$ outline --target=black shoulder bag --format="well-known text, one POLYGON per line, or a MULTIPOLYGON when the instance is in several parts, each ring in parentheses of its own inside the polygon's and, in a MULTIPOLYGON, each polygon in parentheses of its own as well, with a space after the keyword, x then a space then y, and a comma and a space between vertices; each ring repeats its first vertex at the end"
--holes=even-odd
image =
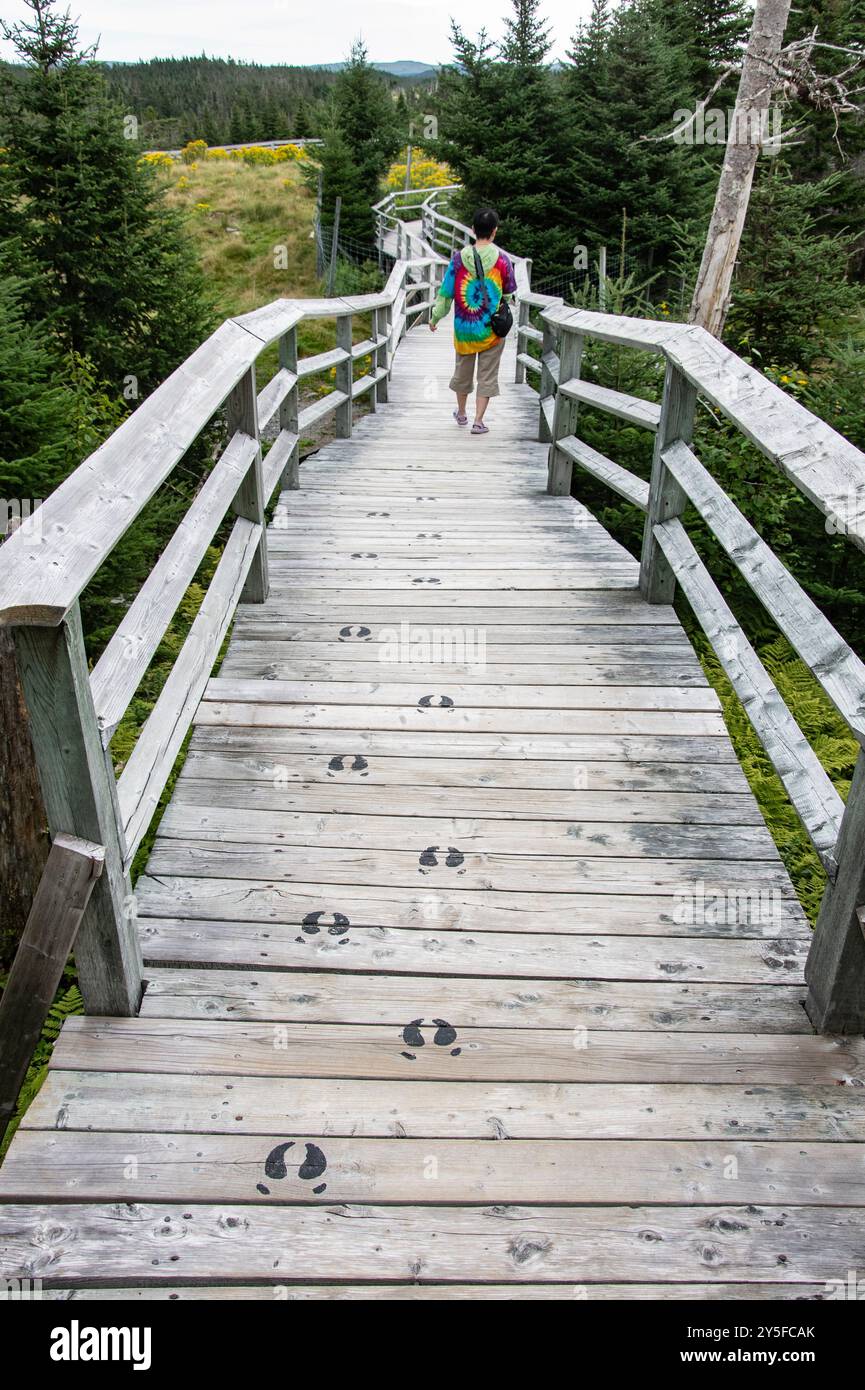
MULTIPOLYGON (((495 335, 500 338, 506 337, 513 325, 513 316, 503 294, 498 309, 489 316, 489 325, 495 335)), ((490 302, 489 293, 486 287, 483 268, 480 256, 475 246, 473 247, 476 275, 483 286, 486 302, 486 308, 489 313, 490 302)))

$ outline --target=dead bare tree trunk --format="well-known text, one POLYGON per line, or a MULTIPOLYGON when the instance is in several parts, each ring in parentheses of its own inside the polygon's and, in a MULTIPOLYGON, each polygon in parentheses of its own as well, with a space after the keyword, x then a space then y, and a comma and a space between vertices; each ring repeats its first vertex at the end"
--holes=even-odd
POLYGON ((719 339, 722 334, 730 300, 732 279, 747 211, 760 144, 778 75, 777 65, 792 0, 756 0, 755 11, 738 90, 732 129, 728 131, 725 156, 688 321, 701 325, 719 339))
POLYGON ((0 969, 10 965, 34 898, 49 848, 45 817, 30 738, 29 720, 18 681, 13 639, 8 629, 0 629, 0 901, 2 905, 2 928, 0 932, 0 969))

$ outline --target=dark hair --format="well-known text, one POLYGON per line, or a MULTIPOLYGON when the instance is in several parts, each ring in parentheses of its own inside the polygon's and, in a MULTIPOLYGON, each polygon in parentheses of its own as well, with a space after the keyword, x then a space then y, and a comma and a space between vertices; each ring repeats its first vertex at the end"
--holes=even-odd
POLYGON ((490 206, 478 208, 474 214, 472 226, 476 236, 483 239, 489 238, 498 227, 499 221, 497 212, 490 206))

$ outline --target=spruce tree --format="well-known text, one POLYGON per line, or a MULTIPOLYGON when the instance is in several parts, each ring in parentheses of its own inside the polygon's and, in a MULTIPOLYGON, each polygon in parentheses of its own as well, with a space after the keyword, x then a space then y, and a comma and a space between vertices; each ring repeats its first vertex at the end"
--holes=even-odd
MULTIPOLYGON (((339 73, 334 92, 336 121, 344 142, 350 153, 357 175, 370 207, 379 199, 381 180, 399 148, 401 134, 398 119, 387 87, 382 77, 367 61, 367 52, 359 39, 353 44, 346 67, 339 73)), ((372 239, 371 213, 366 240, 372 239)))
POLYGON ((4 28, 26 69, 22 77, 5 96, 13 117, 6 149, 0 231, 17 236, 35 272, 29 292, 31 314, 49 325, 63 350, 91 359, 97 374, 120 398, 130 376, 136 379, 139 396, 158 383, 203 340, 210 323, 201 271, 176 215, 165 207, 153 171, 140 165, 137 145, 126 137, 122 113, 109 98, 91 52, 81 52, 72 19, 54 13, 55 0, 25 0, 34 20, 4 28))

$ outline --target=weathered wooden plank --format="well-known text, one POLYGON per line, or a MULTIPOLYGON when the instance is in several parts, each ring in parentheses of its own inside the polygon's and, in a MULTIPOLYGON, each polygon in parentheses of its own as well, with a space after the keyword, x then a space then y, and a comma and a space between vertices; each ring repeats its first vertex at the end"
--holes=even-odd
POLYGON ((600 858, 728 859, 771 861, 778 856, 773 840, 765 826, 681 824, 576 820, 526 820, 518 818, 467 818, 418 815, 299 812, 206 804, 174 799, 163 814, 159 830, 160 837, 197 841, 202 845, 230 842, 252 846, 309 846, 359 850, 418 847, 416 863, 429 862, 431 878, 439 854, 443 863, 456 856, 455 869, 473 856, 550 856, 600 858), (425 860, 426 845, 437 847, 425 860))
MULTIPOLYGON (((583 764, 607 761, 624 764, 667 763, 679 774, 683 765, 715 768, 739 766, 727 732, 710 735, 607 735, 600 733, 559 737, 548 732, 535 735, 439 732, 354 729, 350 741, 351 752, 377 757, 496 758, 504 762, 518 760, 570 761, 577 764, 572 776, 578 775, 583 764)), ((199 726, 194 736, 195 747, 239 752, 320 755, 330 759, 334 750, 334 733, 228 723, 199 726)), ((352 771, 347 763, 343 769, 328 768, 328 772, 352 771)), ((346 746, 344 738, 337 736, 336 746, 346 746)))
POLYGON ((209 475, 135 599, 129 607, 91 674, 91 687, 104 746, 108 745, 159 645, 169 623, 203 559, 221 521, 255 459, 258 447, 256 439, 237 431, 209 475))
MULTIPOLYGON (((449 699, 453 704, 440 706, 457 715, 463 710, 507 707, 514 710, 561 710, 714 712, 720 710, 720 699, 708 684, 701 687, 637 686, 521 685, 513 688, 492 683, 460 686, 443 680, 430 685, 429 705, 420 704, 421 709, 439 708, 438 700, 449 699)), ((243 703, 323 705, 408 705, 415 708, 425 699, 414 680, 395 683, 336 681, 319 682, 245 679, 218 676, 209 681, 204 699, 222 703, 243 703)), ((405 673, 413 676, 410 662, 405 673)))
POLYGON ((603 1139, 737 1139, 840 1142, 865 1140, 865 1100, 855 1088, 817 1085, 632 1084, 402 1080, 396 1093, 391 1081, 165 1074, 53 1069, 23 1118, 22 1129, 128 1131, 231 1134, 269 1134, 285 1128, 289 1134, 510 1139, 550 1138, 603 1139))
MULTIPOLYGON (((802 986, 721 986, 698 983, 604 982, 580 979, 536 981, 527 987, 525 979, 455 978, 448 980, 448 1008, 465 1026, 576 1027, 654 1031, 659 1028, 693 1031, 809 1032, 810 1028, 802 1006, 802 986)), ((407 1018, 421 1017, 429 1006, 431 979, 404 975, 293 973, 289 980, 276 971, 247 972, 164 968, 152 972, 142 1004, 142 1018, 219 1018, 239 1021, 386 1022, 404 1025, 407 1018)))
POLYGON ((282 1127, 270 1135, 194 1135, 68 1131, 26 1131, 15 1139, 0 1171, 0 1199, 15 1201, 67 1200, 73 1194, 78 1201, 245 1202, 260 1205, 395 1202, 599 1203, 713 1206, 729 1201, 732 1186, 737 1203, 774 1203, 782 1191, 786 1202, 820 1208, 865 1206, 865 1171, 860 1144, 798 1142, 578 1140, 480 1140, 332 1137, 323 1146, 282 1127))
MULTIPOLYGON (((423 802, 429 806, 443 796, 471 791, 473 804, 492 807, 495 792, 518 793, 521 806, 543 808, 546 802, 534 792, 557 792, 556 804, 568 815, 569 795, 578 791, 590 806, 606 804, 605 818, 642 818, 643 798, 621 793, 653 792, 652 802, 688 819, 730 797, 747 803, 746 818, 755 814, 752 795, 739 764, 645 760, 598 761, 570 766, 554 760, 459 757, 459 744, 449 757, 378 756, 366 763, 364 786, 425 788, 423 802)), ((242 751, 231 746, 207 748, 203 729, 195 734, 180 781, 184 789, 197 778, 218 782, 237 781, 276 786, 286 795, 318 795, 321 784, 347 797, 331 803, 348 806, 348 796, 363 795, 351 786, 344 769, 330 768, 329 761, 314 750, 293 750, 290 760, 281 760, 278 753, 242 751)))
MULTIPOLYGON (((0 574, 0 622, 59 624, 98 568, 260 352, 263 343, 230 319, 187 359, 38 509, 38 526, 27 523, 4 543, 0 574)), ((301 317, 289 302, 285 326, 301 317)))
POLYGON ((145 919, 141 924, 142 945, 146 961, 297 970, 385 971, 396 973, 502 977, 650 981, 680 980, 759 984, 777 987, 800 984, 808 943, 806 937, 760 937, 749 921, 750 933, 730 940, 703 935, 694 941, 678 936, 558 934, 543 935, 540 930, 508 933, 441 930, 435 918, 405 928, 359 928, 351 916, 353 900, 330 909, 322 907, 305 914, 310 919, 292 932, 243 929, 235 923, 145 919))
MULTIPOLYGON (((401 706, 389 705, 233 702, 205 698, 195 712, 196 725, 320 729, 351 731, 353 743, 357 732, 389 731, 445 733, 455 738, 461 734, 578 735, 614 736, 618 735, 725 736, 726 730, 720 713, 676 708, 658 709, 567 709, 557 714, 554 709, 535 712, 530 708, 459 708, 456 704, 447 707, 418 704, 429 691, 416 689, 416 701, 401 706)), ((249 683, 262 685, 264 697, 271 682, 249 683)))
POLYGON ((119 780, 117 789, 120 815, 126 839, 127 863, 131 860, 148 827, 208 679, 259 546, 262 528, 251 521, 238 517, 188 635, 119 780))
POLYGON ((516 1081, 590 1081, 621 1082, 861 1085, 865 1077, 865 1040, 804 1035, 650 1033, 528 1029, 459 1029, 453 1045, 410 1049, 398 1028, 387 1025, 350 1025, 280 1024, 277 1035, 272 1024, 210 1022, 201 1020, 71 1018, 64 1026, 50 1063, 57 1069, 183 1073, 205 1071, 217 1075, 356 1077, 360 1078, 516 1081), (414 1061, 403 1054, 414 1050, 414 1061))
POLYGON ((386 688, 397 688, 390 682, 404 682, 407 677, 423 683, 426 694, 449 693, 455 687, 464 702, 467 687, 479 687, 482 693, 507 688, 513 691, 512 699, 530 703, 534 690, 553 691, 571 687, 571 700, 561 702, 567 708, 577 691, 583 700, 585 687, 606 688, 607 699, 616 690, 623 690, 626 705, 634 702, 634 688, 645 688, 647 704, 657 702, 659 690, 709 689, 703 670, 693 656, 648 662, 637 661, 592 665, 562 663, 501 665, 483 655, 474 659, 471 638, 467 660, 453 660, 453 648, 445 646, 441 659, 435 662, 436 649, 426 642, 429 664, 412 660, 408 653, 400 654, 396 638, 385 636, 381 654, 395 650, 394 660, 375 660, 375 646, 370 653, 371 660, 350 662, 351 653, 342 651, 339 660, 305 659, 295 655, 289 646, 275 643, 236 642, 221 665, 221 679, 265 681, 316 687, 324 698, 337 697, 348 684, 357 690, 387 682, 386 688))
POLYGON ((837 632, 766 543, 684 443, 680 441, 664 450, 664 461, 760 601, 814 675, 861 743, 865 740, 865 665, 837 632))
POLYGON ((343 406, 345 402, 343 392, 334 390, 300 410, 298 417, 298 432, 303 434, 319 421, 343 406))
POLYGON ((19 1092, 74 943, 82 917, 105 862, 104 847, 66 835, 55 835, 0 1001, 0 1140, 13 1114, 19 1092))
POLYGON ((628 423, 654 431, 658 428, 661 416, 661 407, 656 403, 615 390, 610 389, 582 379, 572 378, 559 383, 559 391, 567 397, 598 409, 628 423))
POLYGON ((469 850, 460 861, 460 847, 427 841, 419 834, 411 848, 390 850, 300 846, 222 841, 202 842, 159 836, 150 861, 151 873, 223 877, 266 878, 284 882, 317 880, 323 884, 409 886, 430 894, 455 880, 463 890, 491 889, 565 893, 618 890, 622 893, 650 894, 659 888, 694 895, 699 882, 720 882, 728 893, 738 889, 756 895, 782 891, 787 879, 781 860, 720 856, 711 859, 692 857, 669 859, 640 854, 635 844, 632 857, 484 853, 469 850))
MULTIPOLYGON (((632 1283, 608 1284, 585 1282, 575 1290, 575 1284, 464 1284, 452 1283, 330 1284, 258 1283, 254 1285, 173 1285, 107 1288, 102 1286, 43 1288, 41 1298, 56 1302, 111 1301, 136 1302, 220 1300, 225 1301, 475 1301, 562 1301, 576 1298, 587 1301, 790 1301, 825 1301, 839 1285, 823 1283, 760 1284, 749 1283, 704 1284, 632 1283)), ((839 1297, 845 1292, 841 1283, 839 1297)))
POLYGON ((556 447, 587 472, 643 511, 648 508, 649 485, 572 434, 559 439, 556 447))
POLYGON ((259 391, 257 399, 257 410, 259 430, 263 431, 277 413, 281 405, 298 381, 299 374, 280 367, 266 385, 259 391))
POLYGON ((865 1217, 856 1209, 773 1206, 669 1207, 430 1207, 278 1208, 220 1205, 185 1206, 124 1204, 108 1207, 71 1203, 65 1206, 10 1204, 0 1209, 0 1273, 41 1278, 52 1285, 139 1280, 174 1284, 195 1279, 308 1279, 311 1268, 321 1280, 439 1279, 522 1283, 599 1281, 801 1284, 843 1278, 846 1270, 861 1265, 865 1217))
POLYGON ((715 651, 814 846, 831 866, 843 813, 843 802, 708 572, 677 517, 654 527, 655 538, 715 651))
POLYGON ((242 780, 235 765, 226 781, 217 776, 198 778, 188 756, 174 795, 176 803, 214 808, 222 806, 277 811, 281 813, 402 816, 415 817, 444 816, 463 818, 571 821, 582 819, 589 824, 601 822, 695 824, 728 826, 763 825, 761 814, 752 796, 745 794, 708 794, 643 790, 642 795, 573 790, 573 775, 567 791, 529 791, 523 782, 507 787, 452 785, 446 761, 427 763, 430 784, 422 789, 403 772, 402 780, 382 783, 367 776, 360 785, 333 785, 319 765, 322 780, 308 784, 273 771, 257 780, 242 780), (370 789, 385 785, 389 788, 385 798, 370 789))

